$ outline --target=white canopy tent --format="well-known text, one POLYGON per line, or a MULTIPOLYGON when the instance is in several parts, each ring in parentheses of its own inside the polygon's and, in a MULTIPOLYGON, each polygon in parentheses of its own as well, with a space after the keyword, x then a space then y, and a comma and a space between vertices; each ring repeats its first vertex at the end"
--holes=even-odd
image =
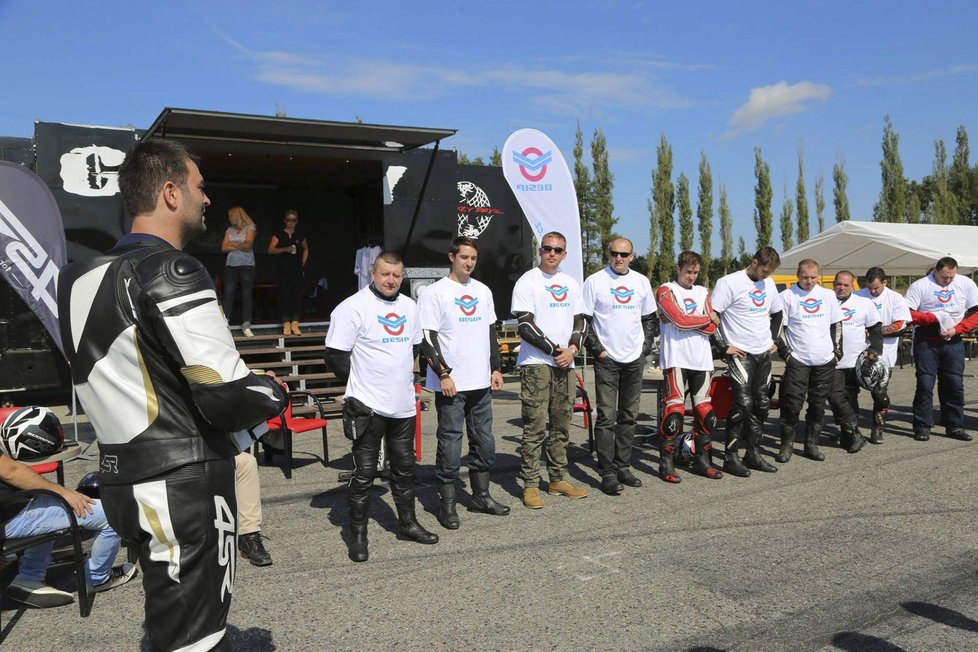
POLYGON ((978 269, 978 227, 958 225, 907 224, 843 221, 782 254, 778 274, 795 274, 799 261, 811 258, 819 263, 821 274, 830 275, 846 268, 860 277, 869 267, 881 266, 888 275, 923 275, 940 257, 951 256, 957 260, 960 272, 969 274, 978 269))

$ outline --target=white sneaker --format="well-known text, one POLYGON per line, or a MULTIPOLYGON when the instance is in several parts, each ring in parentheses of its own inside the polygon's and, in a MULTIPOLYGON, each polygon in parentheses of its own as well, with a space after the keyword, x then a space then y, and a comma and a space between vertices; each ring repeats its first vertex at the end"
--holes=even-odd
POLYGON ((74 602, 74 596, 70 593, 56 589, 39 581, 15 579, 8 585, 7 594, 11 599, 37 608, 46 608, 62 606, 74 602))
POLYGON ((254 334, 250 328, 245 328, 241 330, 244 336, 249 338, 254 337, 254 334))
POLYGON ((128 582, 136 576, 138 570, 134 563, 125 563, 113 568, 108 579, 102 583, 92 586, 92 591, 96 593, 106 591, 122 585, 128 582))

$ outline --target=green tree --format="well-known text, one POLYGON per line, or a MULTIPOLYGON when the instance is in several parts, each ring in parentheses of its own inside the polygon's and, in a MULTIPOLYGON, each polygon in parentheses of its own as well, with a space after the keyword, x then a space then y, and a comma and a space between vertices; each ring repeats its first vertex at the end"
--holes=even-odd
POLYGON ((804 156, 801 148, 799 146, 798 153, 798 177, 796 187, 796 199, 795 204, 797 208, 797 240, 799 244, 806 241, 809 237, 809 228, 810 224, 804 177, 804 156))
POLYGON ((466 154, 462 152, 457 152, 457 163, 460 165, 485 165, 484 160, 480 157, 471 158, 466 154))
POLYGON ((820 171, 815 183, 815 198, 816 212, 819 234, 825 229, 824 213, 825 206, 824 191, 824 174, 820 171))
POLYGON ((757 249, 771 245, 773 228, 772 221, 772 207, 773 193, 770 180, 770 169, 767 163, 763 161, 761 149, 755 146, 755 176, 756 180, 754 222, 757 235, 757 249))
POLYGON ((501 153, 497 146, 494 146, 492 152, 490 156, 490 160, 489 165, 497 167, 502 167, 502 158, 501 153))
POLYGON ((958 217, 957 205, 950 189, 949 169, 947 163, 947 155, 944 141, 940 139, 935 142, 935 160, 933 164, 932 175, 934 186, 934 194, 932 208, 933 223, 945 225, 957 223, 958 217))
POLYGON ((723 275, 729 273, 733 260, 734 251, 733 246, 732 220, 727 200, 727 194, 725 185, 721 184, 719 190, 719 204, 718 209, 720 221, 721 253, 723 275))
POLYGON ((793 218, 794 208, 792 202, 789 198, 787 192, 786 186, 784 189, 784 201, 782 205, 782 210, 780 218, 781 236, 782 251, 788 251, 793 245, 793 218))
POLYGON ((593 215, 598 234, 599 260, 609 248, 614 235, 614 228, 619 220, 614 217, 613 189, 614 179, 609 167, 609 160, 605 137, 602 129, 594 129, 591 145, 593 168, 592 187, 593 215))
POLYGON ((881 162, 881 168, 882 186, 879 200, 874 207, 874 221, 885 222, 908 222, 907 199, 907 185, 899 152, 899 136, 893 129, 889 115, 886 115, 882 143, 883 156, 881 162))
POLYGON ((970 157, 967 131, 963 125, 957 128, 956 139, 956 145, 952 160, 949 183, 951 192, 955 199, 957 207, 957 224, 976 224, 976 207, 974 201, 969 156, 970 157))
POLYGON ((680 173, 677 183, 677 190, 678 198, 677 203, 679 224, 680 240, 680 251, 692 250, 694 246, 695 229, 689 191, 689 183, 688 179, 684 173, 680 173))
MULTIPOLYGON (((654 214, 652 230, 658 227, 659 246, 654 267, 650 263, 650 269, 654 269, 659 282, 667 282, 675 255, 674 246, 674 225, 675 193, 671 179, 672 169, 672 148, 663 132, 657 150, 657 168, 653 171, 652 206, 654 214)), ((655 235, 650 238, 654 241, 655 235)))
POLYGON ((738 238, 738 255, 737 266, 742 268, 748 266, 751 261, 751 254, 747 253, 746 242, 742 236, 738 238))
POLYGON ((582 254, 586 276, 602 266, 602 253, 600 247, 600 237, 595 218, 593 199, 593 190, 590 167, 584 163, 584 153, 583 136, 579 120, 577 126, 575 146, 573 151, 574 161, 574 184, 579 208, 582 240, 582 254))
POLYGON ((705 153, 701 152, 699 168, 697 216, 700 239, 700 253, 703 260, 701 278, 703 285, 709 287, 712 252, 712 243, 713 197, 711 168, 705 153))
POLYGON ((847 194, 847 190, 848 176, 844 169, 844 162, 840 160, 836 162, 833 168, 833 178, 834 182, 833 195, 836 222, 846 221, 850 220, 849 204, 847 194))

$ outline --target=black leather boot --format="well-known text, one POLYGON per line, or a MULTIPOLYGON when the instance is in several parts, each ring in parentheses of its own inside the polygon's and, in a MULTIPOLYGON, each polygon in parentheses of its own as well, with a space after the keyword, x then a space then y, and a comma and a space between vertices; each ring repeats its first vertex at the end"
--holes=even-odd
POLYGON ((439 541, 439 537, 423 528, 416 520, 415 505, 415 497, 413 492, 394 497, 399 523, 397 538, 401 540, 409 540, 424 544, 435 544, 439 541))
POLYGON ((855 424, 843 424, 841 427, 846 443, 845 447, 848 453, 857 453, 866 445, 867 441, 859 432, 855 424))
POLYGON ((260 531, 251 533, 240 535, 238 541, 238 547, 242 557, 248 559, 251 564, 257 566, 267 566, 273 563, 272 558, 262 544, 260 531))
POLYGON ((677 474, 674 467, 675 438, 665 438, 660 435, 660 443, 659 450, 660 454, 659 473, 659 477, 663 480, 670 483, 678 483, 682 480, 677 474))
POLYGON ((795 426, 789 427, 781 424, 781 435, 780 450, 775 456, 775 460, 780 463, 787 463, 793 455, 793 447, 795 436, 795 426))
MULTIPOLYGON (((815 424, 806 423, 806 437, 804 447, 804 455, 810 459, 817 461, 824 461, 824 454, 822 454, 819 449, 817 443, 821 428, 815 424)), ((844 431, 845 426, 842 427, 844 431)))
POLYGON ((437 518, 440 524, 446 529, 455 530, 460 527, 460 520, 456 511, 456 488, 454 483, 439 484, 438 490, 440 498, 440 503, 437 518))
POLYGON ((723 470, 732 475, 745 478, 751 475, 750 470, 744 465, 739 456, 738 452, 740 441, 735 435, 732 435, 728 432, 726 436, 723 470))
POLYGON ((711 479, 721 479, 724 475, 712 466, 712 445, 711 436, 707 434, 699 434, 695 436, 694 443, 696 450, 692 468, 693 472, 711 479))
POLYGON ((871 429, 869 442, 872 444, 883 444, 883 428, 885 424, 885 413, 881 412, 874 412, 873 417, 873 425, 871 429))
POLYGON ((754 435, 749 435, 748 447, 744 459, 744 463, 748 468, 764 472, 773 473, 778 471, 778 468, 766 461, 761 454, 761 449, 760 445, 761 433, 754 435))
POLYGON ((348 554, 350 559, 355 562, 363 562, 368 560, 368 542, 367 535, 368 513, 368 497, 358 498, 350 497, 348 501, 349 511, 350 541, 348 547, 348 554))
POLYGON ((470 471, 470 480, 472 491, 472 497, 467 508, 468 511, 500 516, 508 515, 511 511, 510 507, 502 504, 494 500, 489 492, 489 486, 490 476, 489 472, 482 472, 470 471))

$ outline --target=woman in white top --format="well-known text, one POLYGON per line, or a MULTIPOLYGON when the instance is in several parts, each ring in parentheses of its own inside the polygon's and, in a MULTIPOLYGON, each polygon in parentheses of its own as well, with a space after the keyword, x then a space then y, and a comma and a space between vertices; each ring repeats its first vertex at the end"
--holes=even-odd
POLYGON ((255 264, 253 249, 256 227, 254 222, 242 207, 236 205, 229 208, 228 215, 230 225, 226 230, 220 251, 228 254, 223 275, 223 307, 226 318, 230 315, 234 304, 235 293, 240 285, 242 296, 242 333, 247 337, 253 337, 251 326, 255 264))

